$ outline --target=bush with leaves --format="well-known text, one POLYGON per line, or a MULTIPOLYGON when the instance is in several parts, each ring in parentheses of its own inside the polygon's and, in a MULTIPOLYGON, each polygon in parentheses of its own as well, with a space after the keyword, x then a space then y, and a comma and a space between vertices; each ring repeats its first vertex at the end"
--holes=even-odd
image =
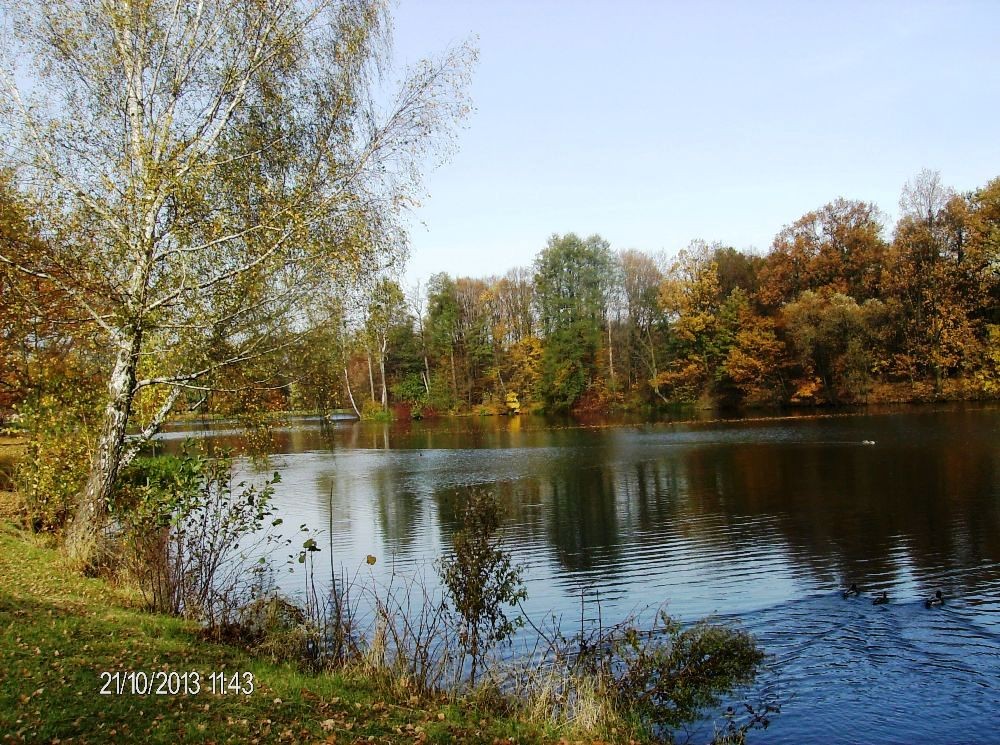
POLYGON ((393 419, 392 411, 388 409, 383 408, 380 404, 375 401, 367 400, 362 405, 361 416, 362 420, 382 423, 391 422, 393 419))
POLYGON ((422 418, 424 409, 428 403, 428 392, 420 375, 416 373, 409 373, 399 381, 393 384, 390 389, 396 401, 404 403, 410 407, 411 417, 417 419, 422 418))
POLYGON ((446 591, 448 607, 458 618, 458 641, 471 664, 469 680, 474 685, 484 654, 496 645, 507 642, 522 622, 521 617, 508 618, 504 606, 514 607, 528 595, 522 581, 522 569, 514 565, 511 554, 503 546, 499 534, 501 511, 496 495, 480 487, 468 491, 468 499, 461 513, 461 528, 453 535, 453 551, 442 558, 439 564, 439 572, 446 591))
POLYGON ((93 381, 74 370, 60 368, 54 370, 40 383, 31 396, 18 407, 21 425, 28 437, 24 456, 14 473, 14 483, 22 502, 28 525, 36 532, 60 533, 71 516, 78 497, 86 481, 93 444, 99 423, 100 391, 93 381))
POLYGON ((186 442, 181 455, 138 458, 121 474, 118 498, 111 512, 123 526, 133 569, 152 609, 200 620, 213 629, 234 621, 234 613, 250 593, 256 573, 267 568, 265 558, 251 563, 251 557, 263 554, 263 543, 281 539, 267 529, 281 525, 272 508, 273 485, 280 480, 277 473, 260 485, 234 482, 232 462, 228 457, 208 457, 186 442))
POLYGON ((599 665, 620 708, 644 721, 674 727, 696 720, 704 709, 720 704, 720 696, 752 681, 764 656, 751 635, 728 626, 702 622, 685 627, 662 611, 654 628, 644 631, 632 626, 615 634, 598 654, 599 665))

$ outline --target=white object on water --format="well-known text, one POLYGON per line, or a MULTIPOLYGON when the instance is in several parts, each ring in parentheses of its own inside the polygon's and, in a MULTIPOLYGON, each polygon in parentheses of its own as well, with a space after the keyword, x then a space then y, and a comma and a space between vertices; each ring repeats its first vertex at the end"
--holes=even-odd
POLYGON ((876 444, 875 441, 871 440, 863 440, 862 443, 864 445, 872 446, 876 444))

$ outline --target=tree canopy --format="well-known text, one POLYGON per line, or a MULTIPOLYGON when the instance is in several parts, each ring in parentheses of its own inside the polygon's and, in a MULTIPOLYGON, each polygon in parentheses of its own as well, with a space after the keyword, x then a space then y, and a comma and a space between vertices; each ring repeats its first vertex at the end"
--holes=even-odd
POLYGON ((447 145, 451 125, 465 113, 464 87, 473 51, 462 46, 412 69, 390 96, 378 85, 388 65, 389 16, 378 0, 334 0, 190 3, 60 0, 17 7, 17 69, 30 72, 30 85, 22 84, 11 59, 3 89, 3 138, 9 163, 50 224, 37 252, 3 250, 0 259, 10 270, 52 284, 104 338, 107 397, 102 430, 71 543, 82 561, 88 561, 117 472, 162 422, 183 392, 224 389, 232 367, 270 354, 300 337, 306 310, 348 283, 397 260, 405 243, 399 214, 412 201, 428 151, 447 145), (157 402, 148 418, 135 422, 140 398, 157 402), (140 428, 141 436, 126 443, 128 428, 140 428))

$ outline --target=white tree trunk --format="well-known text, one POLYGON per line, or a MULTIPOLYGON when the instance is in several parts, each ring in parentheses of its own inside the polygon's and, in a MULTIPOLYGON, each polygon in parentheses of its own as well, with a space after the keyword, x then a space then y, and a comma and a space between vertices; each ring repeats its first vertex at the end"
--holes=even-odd
POLYGON ((379 364, 381 380, 381 404, 383 409, 387 409, 387 388, 385 366, 385 362, 387 351, 387 338, 383 337, 379 355, 379 364))
POLYGON ((355 402, 352 391, 347 367, 345 364, 344 371, 344 377, 349 400, 351 404, 352 408, 359 419, 361 418, 361 414, 355 402))
POLYGON ((368 368, 368 374, 369 378, 371 399, 373 403, 376 401, 376 397, 373 373, 373 369, 370 350, 366 347, 366 357, 368 368))
POLYGON ((108 384, 108 402, 105 409, 102 429, 91 464, 88 480, 67 533, 65 544, 69 558, 76 567, 84 571, 95 570, 102 558, 101 540, 107 525, 108 507, 120 468, 125 464, 123 456, 126 432, 135 391, 136 367, 141 340, 141 330, 133 329, 131 333, 132 338, 120 348, 108 384))
POLYGON ((450 357, 451 374, 453 395, 456 399, 458 396, 457 381, 456 374, 454 352, 454 347, 452 346, 449 351, 450 357))
POLYGON ((614 362, 612 338, 612 331, 610 318, 608 318, 607 325, 608 345, 609 367, 611 388, 615 389, 615 377, 614 362))

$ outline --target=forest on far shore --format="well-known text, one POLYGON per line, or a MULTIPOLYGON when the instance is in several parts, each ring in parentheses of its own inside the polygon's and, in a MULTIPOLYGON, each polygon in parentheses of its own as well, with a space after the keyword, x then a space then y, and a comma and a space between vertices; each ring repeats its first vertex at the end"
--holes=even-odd
POLYGON ((518 404, 521 410, 574 411, 648 410, 674 404, 696 403, 729 406, 809 405, 995 397, 1000 391, 1000 178, 971 193, 958 194, 942 184, 937 172, 923 171, 903 187, 899 221, 892 228, 874 204, 839 198, 793 221, 780 231, 766 255, 745 252, 721 244, 695 241, 674 256, 655 256, 635 249, 615 250, 601 236, 553 235, 530 267, 513 268, 501 277, 474 278, 435 274, 425 287, 405 290, 388 278, 375 283, 361 300, 357 323, 323 329, 306 355, 288 367, 293 397, 281 405, 308 408, 347 406, 346 380, 359 408, 399 407, 418 413, 502 413, 518 404), (335 362, 343 352, 347 370, 335 362))
MULTIPOLYGON (((1000 178, 971 193, 958 194, 942 184, 937 172, 923 171, 902 188, 900 220, 890 229, 883 214, 871 203, 838 198, 783 227, 765 254, 744 252, 722 244, 695 241, 674 256, 615 249, 599 236, 553 235, 530 267, 513 268, 501 277, 469 278, 436 273, 425 286, 402 288, 391 269, 382 269, 328 297, 322 322, 284 330, 290 342, 237 368, 242 385, 184 393, 188 409, 219 414, 242 410, 308 410, 355 409, 364 416, 397 415, 427 416, 464 413, 641 411, 687 403, 733 406, 809 405, 995 397, 1000 391, 1000 178)), ((101 350, 76 342, 55 319, 46 324, 17 301, 33 301, 22 277, 6 275, 2 391, 8 408, 35 387, 34 377, 54 364, 83 370, 101 350)))

